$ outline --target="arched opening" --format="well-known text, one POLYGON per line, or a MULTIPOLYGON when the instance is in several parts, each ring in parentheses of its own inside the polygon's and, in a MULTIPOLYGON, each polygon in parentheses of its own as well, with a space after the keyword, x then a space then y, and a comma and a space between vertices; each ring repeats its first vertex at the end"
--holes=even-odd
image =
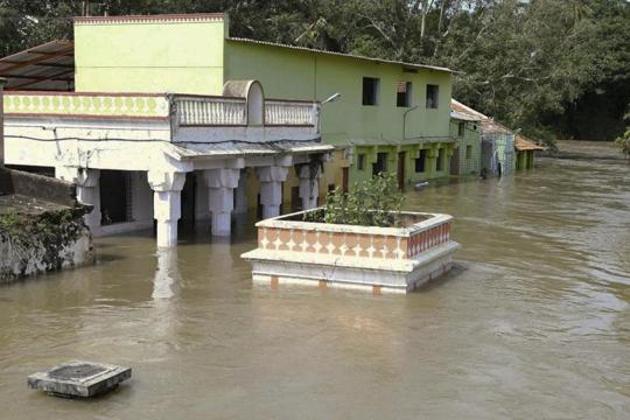
POLYGON ((265 106, 263 86, 256 80, 230 80, 224 83, 223 96, 245 98, 246 104, 247 124, 257 126, 264 125, 265 106))
POLYGON ((255 81, 250 86, 246 97, 247 109, 247 115, 248 125, 264 125, 264 99, 262 87, 259 82, 255 81))

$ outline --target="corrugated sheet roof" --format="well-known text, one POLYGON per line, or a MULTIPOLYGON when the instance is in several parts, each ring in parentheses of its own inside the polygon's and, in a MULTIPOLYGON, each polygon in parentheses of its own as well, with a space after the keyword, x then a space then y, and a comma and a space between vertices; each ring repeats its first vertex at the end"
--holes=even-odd
POLYGON ((56 40, 17 53, 0 59, 0 76, 9 79, 5 90, 27 90, 68 91, 74 88, 74 73, 75 69, 73 45, 72 41, 56 40))
POLYGON ((334 146, 323 144, 319 141, 315 140, 309 141, 292 141, 288 140, 284 141, 253 143, 254 142, 244 142, 236 141, 209 143, 177 142, 169 144, 171 153, 178 159, 188 159, 232 157, 242 155, 268 155, 288 153, 318 153, 328 152, 334 150, 334 146))
POLYGON ((449 68, 422 64, 405 62, 385 59, 375 58, 360 55, 345 53, 335 52, 324 50, 304 47, 287 44, 256 40, 248 38, 234 37, 228 37, 228 41, 252 44, 257 45, 264 45, 274 47, 292 49, 306 52, 322 54, 350 58, 384 64, 395 64, 410 68, 421 69, 426 69, 438 71, 453 72, 449 68))

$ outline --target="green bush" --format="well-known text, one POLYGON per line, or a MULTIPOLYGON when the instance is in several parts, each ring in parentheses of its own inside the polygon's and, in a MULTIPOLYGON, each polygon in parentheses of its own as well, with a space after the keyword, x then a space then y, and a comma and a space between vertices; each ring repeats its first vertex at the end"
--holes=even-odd
POLYGON ((626 158, 630 158, 630 127, 626 129, 624 136, 620 137, 615 140, 615 142, 618 146, 626 158))
POLYGON ((305 220, 336 224, 344 224, 369 226, 392 227, 397 225, 397 216, 404 202, 404 196, 398 189, 397 180, 395 174, 381 174, 369 180, 360 182, 353 185, 349 192, 344 193, 339 187, 328 193, 325 206, 322 211, 307 213, 305 220))

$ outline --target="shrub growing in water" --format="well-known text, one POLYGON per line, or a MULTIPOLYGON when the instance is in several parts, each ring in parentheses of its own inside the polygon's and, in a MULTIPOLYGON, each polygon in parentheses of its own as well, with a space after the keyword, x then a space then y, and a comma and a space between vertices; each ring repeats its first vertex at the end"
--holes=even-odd
POLYGON ((306 213, 305 220, 336 224, 344 224, 369 226, 392 227, 397 225, 397 216, 404 202, 404 196, 398 189, 397 180, 395 174, 379 174, 371 179, 354 184, 350 191, 345 194, 339 187, 328 193, 325 206, 322 211, 306 213))
POLYGON ((630 127, 628 127, 625 132, 624 136, 620 137, 615 140, 615 142, 622 152, 626 158, 630 158, 630 127))

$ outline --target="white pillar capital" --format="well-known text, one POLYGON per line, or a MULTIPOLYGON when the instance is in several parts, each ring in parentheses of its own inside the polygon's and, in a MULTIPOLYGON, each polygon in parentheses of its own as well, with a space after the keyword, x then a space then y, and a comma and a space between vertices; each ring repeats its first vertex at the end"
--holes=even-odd
POLYGON ((230 236, 231 232, 231 215, 234 205, 234 189, 238 187, 241 169, 233 168, 218 168, 204 171, 204 178, 208 187, 209 209, 212 214, 212 234, 215 236, 230 236))
POLYGON ((265 167, 260 167, 256 168, 256 173, 258 178, 260 182, 285 182, 288 175, 288 167, 278 166, 267 166, 265 167))
POLYGON ((283 166, 268 166, 256 168, 256 172, 260 182, 260 200, 263 207, 263 218, 277 217, 280 213, 280 208, 282 201, 282 183, 287 180, 288 172, 288 168, 283 166))
POLYGON ((100 170, 96 169, 64 166, 59 166, 55 168, 55 177, 64 181, 72 183, 82 187, 92 188, 98 185, 100 174, 100 170))
POLYGON ((148 171, 148 181, 154 192, 177 191, 182 191, 186 177, 184 172, 158 171, 148 171))
POLYGON ((148 171, 148 178, 149 183, 154 192, 154 217, 157 222, 157 243, 158 247, 171 247, 177 245, 177 223, 181 216, 181 194, 185 181, 185 173, 180 172, 160 171, 148 171))
POLYGON ((299 195, 302 200, 302 210, 308 210, 316 207, 319 194, 319 179, 321 176, 321 163, 318 161, 314 161, 309 163, 303 164, 296 168, 300 180, 299 185, 299 195))
POLYGON ((100 190, 99 185, 100 171, 96 169, 64 166, 59 166, 55 168, 55 177, 64 181, 72 183, 76 185, 76 198, 80 203, 92 206, 92 210, 84 216, 85 223, 90 229, 94 230, 100 226, 101 222, 100 190))
POLYGON ((206 183, 209 188, 236 188, 238 185, 240 174, 240 169, 225 168, 213 169, 203 171, 204 178, 206 183))

